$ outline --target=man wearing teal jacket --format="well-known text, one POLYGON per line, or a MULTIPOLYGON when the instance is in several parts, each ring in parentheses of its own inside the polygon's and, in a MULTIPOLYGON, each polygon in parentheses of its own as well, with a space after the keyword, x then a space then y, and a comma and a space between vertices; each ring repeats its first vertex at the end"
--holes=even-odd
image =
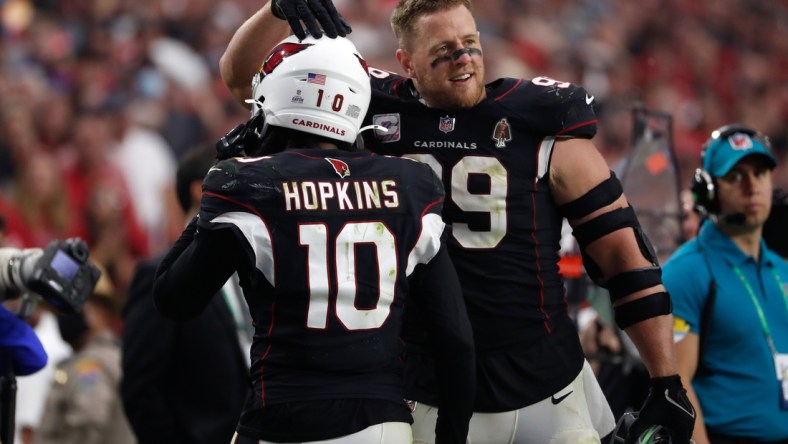
POLYGON ((739 125, 729 125, 716 130, 703 147, 702 167, 696 171, 693 184, 696 209, 706 218, 697 237, 681 246, 664 266, 663 281, 673 300, 675 321, 674 332, 679 370, 683 380, 693 382, 687 391, 698 413, 694 436, 695 443, 788 443, 788 269, 788 265, 779 255, 768 249, 762 237, 762 229, 772 206, 772 170, 778 164, 767 139, 755 130, 739 125))

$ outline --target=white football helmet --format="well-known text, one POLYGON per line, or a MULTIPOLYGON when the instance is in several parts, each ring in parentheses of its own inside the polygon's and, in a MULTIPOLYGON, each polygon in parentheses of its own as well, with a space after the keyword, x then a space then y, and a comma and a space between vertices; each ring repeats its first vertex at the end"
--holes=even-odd
POLYGON ((367 65, 350 40, 340 37, 315 39, 310 36, 300 41, 293 35, 279 43, 266 58, 259 72, 254 76, 252 84, 253 98, 247 101, 253 103, 253 114, 262 109, 266 125, 285 127, 351 143, 355 142, 362 122, 368 109, 371 96, 371 87, 367 65))

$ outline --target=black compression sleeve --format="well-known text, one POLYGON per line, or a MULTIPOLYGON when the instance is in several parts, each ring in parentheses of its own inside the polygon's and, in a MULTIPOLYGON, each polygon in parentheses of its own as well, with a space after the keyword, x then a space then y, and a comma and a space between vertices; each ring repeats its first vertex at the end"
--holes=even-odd
POLYGON ((162 261, 157 271, 153 291, 156 307, 166 317, 180 320, 191 319, 198 316, 233 273, 238 269, 242 246, 230 228, 197 233, 196 226, 193 221, 186 229, 162 261))
POLYGON ((421 266, 412 282, 415 287, 411 293, 422 298, 420 306, 424 308, 430 325, 437 366, 437 378, 440 396, 439 415, 436 428, 436 443, 465 443, 468 430, 468 422, 472 414, 475 392, 475 358, 472 331, 464 303, 456 272, 445 248, 444 246, 430 263, 421 266))
POLYGON ((185 228, 181 235, 162 259, 156 270, 154 279, 158 278, 160 274, 169 269, 172 264, 192 242, 197 230, 198 217, 194 217, 185 228))

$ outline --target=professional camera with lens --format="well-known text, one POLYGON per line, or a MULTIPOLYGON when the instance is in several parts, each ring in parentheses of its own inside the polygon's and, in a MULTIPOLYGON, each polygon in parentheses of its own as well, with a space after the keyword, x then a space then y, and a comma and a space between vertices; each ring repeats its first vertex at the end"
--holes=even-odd
MULTIPOLYGON (((0 301, 18 297, 21 301, 17 316, 23 319, 28 317, 41 297, 61 314, 71 314, 81 312, 84 303, 91 294, 100 276, 100 270, 88 260, 89 250, 85 242, 77 238, 52 241, 45 249, 35 248, 24 249, 10 248, 0 248, 0 301)), ((5 365, 4 374, 0 374, 0 443, 14 443, 15 421, 14 417, 17 388, 13 365, 5 365)))
POLYGON ((92 292, 100 275, 100 270, 88 260, 89 252, 87 245, 83 240, 76 238, 52 241, 45 249, 35 248, 24 249, 10 248, 0 248, 0 300, 10 299, 31 293, 39 295, 59 312, 66 314, 80 312, 85 301, 92 292))

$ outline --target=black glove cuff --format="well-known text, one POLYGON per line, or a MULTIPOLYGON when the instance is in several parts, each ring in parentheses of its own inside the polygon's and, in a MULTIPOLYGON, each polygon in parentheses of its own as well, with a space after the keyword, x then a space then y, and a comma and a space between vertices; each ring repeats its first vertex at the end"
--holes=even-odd
POLYGON ((680 376, 677 374, 675 375, 660 377, 651 378, 650 382, 652 389, 661 391, 665 389, 677 388, 678 387, 683 387, 680 376))

